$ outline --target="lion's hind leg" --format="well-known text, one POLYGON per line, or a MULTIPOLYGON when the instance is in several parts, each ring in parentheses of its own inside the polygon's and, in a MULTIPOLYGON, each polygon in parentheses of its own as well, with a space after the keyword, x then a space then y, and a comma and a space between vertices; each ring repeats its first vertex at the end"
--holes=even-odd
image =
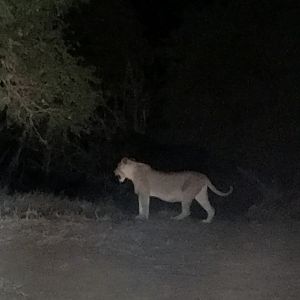
POLYGON ((215 210, 211 205, 208 198, 207 187, 203 187, 203 188, 195 197, 196 201, 204 208, 207 213, 207 218, 202 221, 202 222, 206 223, 210 223, 212 220, 215 214, 215 210))
POLYGON ((181 202, 182 210, 182 212, 178 215, 174 217, 172 217, 172 219, 177 220, 181 220, 189 216, 190 214, 190 206, 192 201, 184 201, 186 202, 181 202))

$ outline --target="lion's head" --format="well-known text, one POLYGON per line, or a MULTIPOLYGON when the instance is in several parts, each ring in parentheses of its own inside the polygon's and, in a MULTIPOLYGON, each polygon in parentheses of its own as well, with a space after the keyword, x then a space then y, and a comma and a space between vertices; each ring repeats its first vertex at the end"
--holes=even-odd
POLYGON ((116 170, 115 168, 114 172, 115 176, 117 176, 120 182, 124 182, 126 178, 128 179, 132 179, 132 175, 134 170, 134 161, 125 157, 118 163, 116 170))

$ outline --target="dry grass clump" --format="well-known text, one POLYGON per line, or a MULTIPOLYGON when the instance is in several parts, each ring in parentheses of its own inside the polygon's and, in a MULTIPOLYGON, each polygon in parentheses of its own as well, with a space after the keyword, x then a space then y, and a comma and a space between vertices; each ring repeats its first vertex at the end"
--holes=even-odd
POLYGON ((122 212, 116 208, 112 200, 110 199, 102 199, 97 203, 90 202, 83 199, 76 198, 75 200, 65 196, 58 196, 53 194, 37 191, 29 193, 20 193, 8 194, 3 188, 0 192, 0 219, 13 217, 20 219, 37 219, 42 217, 51 219, 52 218, 74 217, 79 216, 100 221, 109 220, 118 220, 124 217, 122 212))

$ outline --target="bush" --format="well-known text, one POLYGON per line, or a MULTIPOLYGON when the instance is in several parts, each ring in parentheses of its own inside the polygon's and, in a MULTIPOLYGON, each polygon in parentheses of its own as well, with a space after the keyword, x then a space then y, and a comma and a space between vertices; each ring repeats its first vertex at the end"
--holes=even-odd
MULTIPOLYGON (((67 166, 79 161, 78 157, 81 150, 82 136, 89 135, 90 125, 95 118, 95 110, 105 106, 100 86, 100 81, 94 76, 91 68, 83 67, 79 58, 71 55, 70 50, 63 40, 63 33, 65 26, 61 17, 75 4, 81 2, 80 0, 48 0, 38 1, 0 0, 0 112, 5 122, 3 126, 0 138, 8 137, 8 142, 4 146, 3 152, 13 145, 16 150, 8 154, 10 158, 9 169, 15 171, 22 162, 24 163, 26 155, 22 155, 25 151, 31 159, 26 162, 30 167, 33 163, 47 172, 57 166, 56 161, 67 166)), ((105 121, 102 117, 101 122, 105 131, 105 121)))

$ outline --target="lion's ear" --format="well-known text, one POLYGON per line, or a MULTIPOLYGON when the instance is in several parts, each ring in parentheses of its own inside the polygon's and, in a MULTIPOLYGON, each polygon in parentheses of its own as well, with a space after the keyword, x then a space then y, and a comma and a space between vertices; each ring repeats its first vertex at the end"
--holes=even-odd
POLYGON ((120 161, 124 164, 127 164, 128 160, 128 159, 129 158, 125 157, 120 161))

